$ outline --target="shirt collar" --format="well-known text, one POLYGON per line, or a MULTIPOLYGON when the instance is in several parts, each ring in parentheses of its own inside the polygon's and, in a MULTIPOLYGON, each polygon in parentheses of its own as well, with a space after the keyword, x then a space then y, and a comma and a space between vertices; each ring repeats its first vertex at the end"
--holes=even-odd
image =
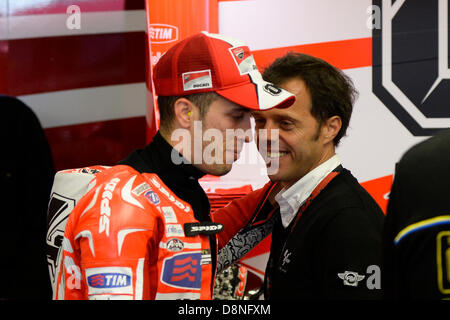
POLYGON ((286 229, 296 215, 300 207, 311 194, 318 184, 332 171, 342 163, 337 155, 335 155, 311 171, 300 179, 293 185, 287 189, 282 189, 275 197, 275 199, 279 204, 282 223, 286 229))

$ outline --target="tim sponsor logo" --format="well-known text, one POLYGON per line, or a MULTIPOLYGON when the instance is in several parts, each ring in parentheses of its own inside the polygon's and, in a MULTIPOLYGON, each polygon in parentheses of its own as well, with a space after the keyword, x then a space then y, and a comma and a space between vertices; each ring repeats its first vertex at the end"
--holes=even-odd
POLYGON ((150 38, 152 43, 169 43, 177 41, 179 39, 179 35, 178 28, 175 26, 170 25, 166 24, 150 24, 149 31, 150 38))
MULTIPOLYGON (((119 295, 133 295, 133 282, 132 269, 128 267, 101 267, 99 268, 87 268, 85 271, 89 297, 91 299, 107 299, 111 298, 104 294, 116 295, 116 298, 119 298, 119 295), (99 295, 96 298, 95 295, 99 295)), ((129 299, 131 296, 122 296, 123 299, 129 299)))
POLYGON ((99 274, 95 274, 88 277, 88 283, 91 287, 96 288, 117 288, 130 286, 131 282, 131 278, 128 274, 114 273, 103 273, 99 274))

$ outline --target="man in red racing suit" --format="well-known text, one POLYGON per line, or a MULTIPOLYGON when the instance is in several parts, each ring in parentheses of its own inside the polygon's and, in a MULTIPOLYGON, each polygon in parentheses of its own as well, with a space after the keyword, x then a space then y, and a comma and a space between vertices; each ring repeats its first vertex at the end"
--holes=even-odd
MULTIPOLYGON (((208 237, 198 231, 199 224, 190 205, 179 198, 167 188, 157 175, 148 173, 140 174, 129 166, 119 165, 96 174, 93 187, 79 202, 70 215, 65 231, 62 260, 64 266, 57 278, 56 297, 70 299, 209 299, 212 273, 211 250, 208 237)), ((210 225, 212 232, 219 231, 223 225, 210 225)))
MULTIPOLYGON (((161 116, 161 127, 151 143, 143 149, 136 150, 119 165, 109 168, 99 166, 65 171, 57 174, 49 207, 49 225, 47 241, 53 250, 53 289, 54 299, 210 299, 216 270, 217 238, 224 226, 211 221, 209 201, 197 180, 205 174, 222 175, 230 171, 232 164, 238 157, 243 143, 252 140, 249 136, 241 133, 233 137, 232 144, 225 140, 225 130, 250 129, 250 110, 264 110, 276 107, 289 107, 295 100, 295 96, 263 80, 249 50, 241 41, 203 32, 192 36, 178 43, 163 55, 154 69, 153 75, 161 116), (198 122, 203 130, 212 129, 223 134, 221 140, 215 136, 214 161, 208 161, 200 150, 200 162, 196 146, 206 144, 202 132, 197 132, 198 122), (70 192, 77 190, 80 195, 72 198, 58 191, 60 185, 70 192), (173 133, 181 131, 183 143, 173 133), (70 213, 66 222, 63 212, 70 213)), ((246 222, 245 218, 240 224, 235 222, 229 225, 237 232, 246 222)))

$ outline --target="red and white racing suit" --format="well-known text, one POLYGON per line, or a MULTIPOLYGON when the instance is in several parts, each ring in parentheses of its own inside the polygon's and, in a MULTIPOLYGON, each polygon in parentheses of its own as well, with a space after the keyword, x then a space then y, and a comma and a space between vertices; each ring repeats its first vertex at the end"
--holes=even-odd
POLYGON ((209 238, 204 232, 218 232, 222 226, 212 223, 208 226, 202 225, 195 219, 191 206, 174 195, 156 174, 146 173, 141 174, 129 166, 119 165, 107 169, 100 167, 83 168, 84 172, 95 173, 87 191, 70 214, 65 227, 62 248, 55 276, 54 299, 211 299, 212 279, 213 273, 209 238))

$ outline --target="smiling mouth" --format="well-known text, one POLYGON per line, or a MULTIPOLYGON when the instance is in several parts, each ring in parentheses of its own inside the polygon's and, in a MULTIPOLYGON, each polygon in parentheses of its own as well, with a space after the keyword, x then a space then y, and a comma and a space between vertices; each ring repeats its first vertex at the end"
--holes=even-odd
POLYGON ((281 158, 282 157, 288 154, 289 152, 284 151, 276 152, 272 152, 268 151, 267 153, 267 157, 271 159, 281 158))

